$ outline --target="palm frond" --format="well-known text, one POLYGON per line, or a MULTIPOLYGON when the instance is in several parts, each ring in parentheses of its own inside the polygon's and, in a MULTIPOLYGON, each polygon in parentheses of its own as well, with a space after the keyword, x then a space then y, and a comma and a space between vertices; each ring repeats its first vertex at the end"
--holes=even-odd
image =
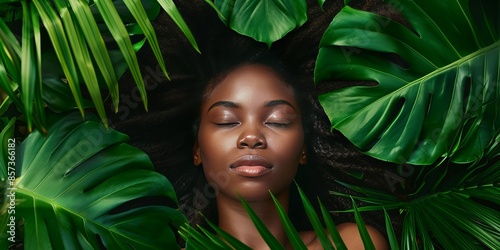
POLYGON ((180 29, 186 37, 191 44, 194 49, 198 52, 200 52, 194 36, 185 22, 177 8, 172 0, 158 0, 158 2, 180 29))
POLYGON ((15 0, 0 3, 1 25, 0 38, 1 56, 0 71, 1 87, 10 98, 2 107, 5 111, 11 103, 15 104, 21 113, 25 114, 29 129, 34 126, 43 131, 45 122, 44 105, 56 111, 63 109, 76 108, 84 115, 83 110, 89 106, 82 93, 84 84, 88 92, 92 103, 103 123, 107 126, 107 122, 101 89, 106 88, 111 98, 116 113, 118 109, 119 97, 118 80, 124 72, 123 65, 130 70, 135 81, 146 110, 148 105, 145 86, 136 56, 137 50, 142 46, 143 42, 132 43, 130 36, 137 34, 142 34, 151 47, 163 73, 168 77, 164 61, 155 32, 150 21, 160 12, 160 4, 187 37, 196 51, 200 52, 194 38, 172 0, 133 0, 113 1, 101 0, 88 2, 83 0, 58 0, 51 2, 36 0, 28 4, 26 1, 15 0), (16 19, 21 10, 23 43, 19 44, 9 24, 16 19), (125 64, 116 65, 108 43, 115 43, 119 49, 119 56, 124 60, 125 64), (48 49, 40 46, 40 41, 46 33, 53 47, 48 49), (45 67, 45 59, 51 60, 50 54, 55 54, 57 59, 53 63, 51 68, 45 67), (66 87, 69 87, 73 101, 67 97, 66 87), (56 107, 50 106, 55 103, 56 107), (46 89, 50 92, 44 93, 46 89), (145 6, 151 9, 146 10, 145 6))
POLYGON ((376 249, 371 239, 365 224, 357 207, 353 198, 351 198, 353 206, 354 213, 356 224, 358 225, 358 229, 363 243, 365 249, 372 250, 376 249))
POLYGON ((386 231, 388 236, 388 240, 390 247, 390 249, 395 250, 400 250, 398 240, 394 229, 390 217, 385 209, 384 210, 384 215, 386 227, 386 231))
MULTIPOLYGON (((80 39, 84 38, 88 47, 92 53, 92 55, 103 77, 104 81, 108 87, 109 92, 115 108, 117 107, 119 99, 118 94, 118 88, 116 84, 117 80, 117 75, 110 58, 104 41, 101 35, 95 35, 100 33, 98 26, 94 18, 90 7, 84 2, 80 0, 72 0, 68 2, 81 30, 83 36, 80 37, 80 39)), ((86 48, 85 46, 83 49, 86 54, 85 62, 88 62, 88 52, 85 52, 86 48)), ((86 70, 85 66, 82 70, 86 70)), ((95 79, 94 83, 98 83, 95 79)), ((88 66, 92 68, 92 65, 88 66)))
MULTIPOLYGON (((199 226, 198 227, 204 234, 197 232, 195 228, 187 224, 181 227, 179 231, 180 234, 186 242, 186 249, 204 249, 208 246, 239 249, 250 249, 246 245, 220 228, 212 222, 206 219, 207 223, 215 233, 215 234, 199 226)), ((321 244, 324 249, 347 249, 329 213, 320 201, 320 207, 326 229, 321 222, 317 213, 309 200, 305 195, 301 189, 297 186, 303 204, 307 215, 321 244), (335 247, 333 246, 329 236, 334 241, 335 247)), ((274 195, 270 193, 285 231, 294 249, 303 249, 307 248, 294 227, 284 209, 274 195)), ((241 202, 257 229, 259 233, 271 249, 282 249, 283 247, 266 227, 250 206, 244 199, 240 197, 241 202)), ((374 249, 372 241, 365 225, 357 208, 353 201, 356 222, 366 249, 374 249)), ((397 240, 393 239, 391 244, 397 244, 397 240)), ((392 230, 392 225, 388 225, 387 228, 392 230)), ((394 234, 393 230, 389 234, 394 234)))
POLYGON ((290 242, 294 250, 295 249, 307 249, 307 248, 301 239, 299 233, 295 229, 285 210, 281 205, 274 195, 270 192, 269 192, 273 200, 281 220, 283 226, 290 242))
POLYGON ((300 187, 297 187, 305 210, 308 217, 321 244, 324 249, 334 249, 334 248, 324 229, 324 228, 319 219, 319 217, 316 213, 314 208, 311 203, 303 192, 300 187))
POLYGON ((285 248, 281 244, 267 228, 266 226, 260 219, 250 206, 244 199, 240 197, 240 200, 243 206, 247 212, 258 231, 264 240, 271 249, 283 249, 285 248))
MULTIPOLYGON (((429 176, 436 172, 445 172, 445 176, 439 178, 438 183, 430 183, 431 188, 421 188, 416 192, 402 199, 397 197, 388 198, 390 195, 381 191, 377 192, 371 189, 346 185, 345 186, 365 194, 359 199, 369 205, 358 208, 362 211, 368 211, 392 209, 398 209, 403 213, 404 219, 402 227, 402 248, 418 249, 419 248, 428 249, 438 246, 447 248, 461 246, 471 249, 479 249, 484 248, 495 249, 500 247, 500 213, 497 208, 500 204, 500 162, 491 163, 486 156, 483 162, 479 162, 466 166, 460 166, 464 169, 451 169, 458 167, 445 165, 435 166, 423 180, 413 181, 417 185, 423 185, 428 181, 432 181, 429 176)), ((345 212, 353 212, 353 208, 345 212)))
MULTIPOLYGON (((9 144, 12 146, 15 140, 13 136, 14 132, 14 125, 17 118, 13 118, 5 124, 2 124, 2 128, 0 134, 0 151, 2 158, 0 159, 9 159, 8 151, 9 144)), ((8 163, 4 161, 0 161, 0 182, 5 182, 8 177, 8 163)), ((4 215, 4 204, 0 202, 0 215, 4 215)), ((1 197, 6 197, 2 195, 1 197)))
MULTIPOLYGON (((75 64, 72 49, 68 41, 62 21, 53 7, 46 1, 35 0, 34 3, 40 15, 41 20, 49 36, 58 59, 64 73, 64 77, 67 81, 82 117, 84 117, 84 112, 82 102, 83 98, 80 89, 80 82, 76 65, 75 64)), ((31 117, 27 117, 27 119, 34 119, 31 117)))
POLYGON ((327 210, 318 198, 318 202, 319 202, 322 215, 325 221, 325 224, 330 235, 331 236, 334 243, 336 249, 339 250, 347 250, 347 248, 334 224, 332 219, 327 210))

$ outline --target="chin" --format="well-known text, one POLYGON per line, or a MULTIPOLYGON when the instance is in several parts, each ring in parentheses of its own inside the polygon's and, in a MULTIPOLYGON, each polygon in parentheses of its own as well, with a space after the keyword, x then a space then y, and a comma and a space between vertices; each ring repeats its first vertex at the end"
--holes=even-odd
POLYGON ((271 189, 274 196, 278 197, 284 194, 288 194, 289 186, 285 187, 272 187, 266 183, 252 182, 248 182, 243 184, 236 190, 240 190, 235 193, 236 197, 240 196, 248 202, 252 202, 270 200, 271 198, 270 193, 271 189))

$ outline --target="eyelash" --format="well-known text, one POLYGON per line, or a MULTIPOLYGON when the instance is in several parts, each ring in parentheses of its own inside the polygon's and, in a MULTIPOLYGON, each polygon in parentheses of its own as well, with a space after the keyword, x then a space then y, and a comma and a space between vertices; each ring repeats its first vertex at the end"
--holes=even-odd
POLYGON ((240 124, 239 122, 232 122, 228 123, 213 123, 216 125, 222 127, 232 127, 236 126, 240 124))
POLYGON ((288 123, 285 123, 271 122, 267 122, 264 124, 272 126, 278 127, 282 128, 281 127, 285 128, 283 127, 287 127, 291 124, 288 123))
MULTIPOLYGON (((263 124, 270 126, 272 126, 282 128, 288 127, 291 124, 287 123, 271 122, 266 122, 263 124)), ((213 123, 216 125, 222 127, 234 127, 240 124, 239 122, 231 122, 229 123, 213 123)))

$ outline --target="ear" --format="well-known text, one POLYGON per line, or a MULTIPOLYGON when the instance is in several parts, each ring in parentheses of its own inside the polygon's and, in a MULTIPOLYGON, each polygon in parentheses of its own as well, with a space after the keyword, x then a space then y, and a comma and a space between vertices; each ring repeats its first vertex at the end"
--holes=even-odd
POLYGON ((299 164, 304 165, 307 163, 307 158, 306 147, 304 146, 301 153, 299 161, 299 164))
POLYGON ((193 155, 194 165, 197 166, 201 165, 202 161, 201 157, 199 144, 196 142, 193 147, 193 155))

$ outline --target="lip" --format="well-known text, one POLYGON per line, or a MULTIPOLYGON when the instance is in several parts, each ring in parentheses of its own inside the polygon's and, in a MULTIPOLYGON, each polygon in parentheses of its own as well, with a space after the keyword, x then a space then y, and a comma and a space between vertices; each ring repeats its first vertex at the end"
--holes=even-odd
POLYGON ((247 177, 259 177, 264 175, 268 173, 272 170, 272 164, 268 160, 261 156, 257 155, 244 155, 239 158, 233 163, 230 165, 230 169, 240 175, 247 177))

